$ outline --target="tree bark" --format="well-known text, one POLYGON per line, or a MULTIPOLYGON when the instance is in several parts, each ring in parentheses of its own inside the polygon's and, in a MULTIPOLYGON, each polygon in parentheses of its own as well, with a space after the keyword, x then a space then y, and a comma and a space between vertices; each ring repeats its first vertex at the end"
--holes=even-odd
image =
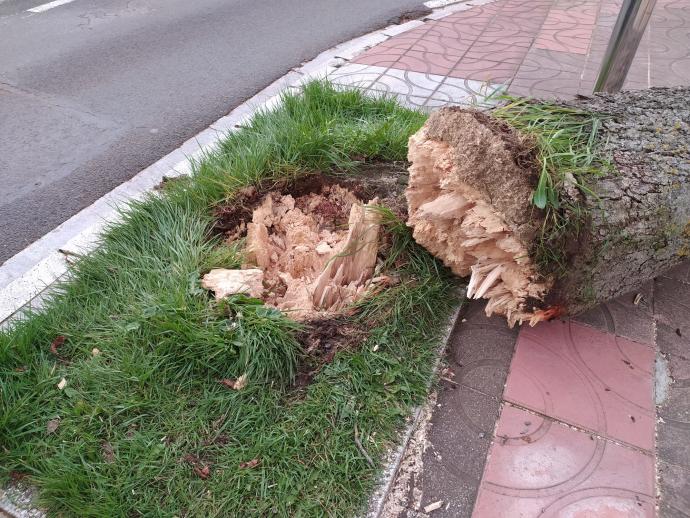
POLYGON ((539 174, 534 162, 535 142, 488 115, 450 107, 433 113, 423 128, 409 139, 410 179, 407 191, 409 222, 416 239, 460 276, 470 276, 467 295, 488 298, 486 312, 504 314, 511 323, 528 321, 532 324, 555 316, 579 313, 599 303, 631 291, 690 256, 690 87, 595 95, 570 102, 569 106, 602 114, 601 152, 610 159, 614 169, 593 180, 587 193, 570 186, 560 196, 576 198, 586 217, 560 245, 559 256, 563 262, 558 268, 538 260, 540 232, 546 214, 533 206, 531 199, 539 174))

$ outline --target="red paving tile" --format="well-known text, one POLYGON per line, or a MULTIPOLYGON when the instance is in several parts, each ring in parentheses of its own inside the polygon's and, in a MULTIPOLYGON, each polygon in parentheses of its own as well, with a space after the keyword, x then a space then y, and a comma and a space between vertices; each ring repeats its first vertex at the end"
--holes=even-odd
POLYGON ((534 518, 538 517, 605 518, 650 518, 654 516, 654 461, 651 456, 623 447, 511 406, 504 406, 490 451, 473 513, 473 518, 534 518))
MULTIPOLYGON (((529 1, 498 0, 488 4, 457 12, 393 37, 355 59, 355 63, 392 67, 411 72, 430 73, 469 80, 503 82, 509 83, 512 94, 548 98, 568 98, 578 93, 590 94, 621 5, 621 0, 541 0, 529 1), (484 61, 487 65, 480 65, 470 60, 484 61)), ((648 29, 640 45, 626 84, 627 88, 642 88, 650 86, 670 86, 687 83, 690 79, 690 36, 688 0, 658 0, 648 29)))
POLYGON ((533 329, 521 329, 504 396, 506 400, 585 429, 594 431, 601 435, 652 451, 654 447, 654 429, 653 376, 654 352, 651 347, 570 321, 556 321, 539 325, 533 329))

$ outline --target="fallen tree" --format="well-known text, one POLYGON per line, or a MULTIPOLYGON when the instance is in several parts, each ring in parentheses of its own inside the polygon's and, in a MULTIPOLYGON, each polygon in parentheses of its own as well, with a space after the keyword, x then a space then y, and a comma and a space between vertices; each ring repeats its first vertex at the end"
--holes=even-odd
POLYGON ((457 275, 470 277, 467 296, 488 299, 485 312, 505 315, 511 325, 527 321, 533 324, 559 315, 574 314, 635 289, 649 279, 682 261, 690 252, 690 102, 690 87, 598 95, 561 105, 517 99, 486 113, 454 107, 436 111, 410 140, 408 157, 411 163, 407 195, 409 219, 416 240, 444 262, 457 275))

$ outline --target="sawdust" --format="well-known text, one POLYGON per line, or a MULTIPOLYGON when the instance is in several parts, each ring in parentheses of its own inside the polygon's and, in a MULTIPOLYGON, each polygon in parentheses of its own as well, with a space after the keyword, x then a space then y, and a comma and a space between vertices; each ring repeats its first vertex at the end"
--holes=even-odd
POLYGON ((432 392, 424 406, 420 410, 420 414, 413 432, 407 445, 396 475, 381 512, 380 518, 397 518, 404 515, 420 517, 428 516, 422 508, 422 492, 416 486, 415 482, 423 473, 423 455, 429 444, 428 439, 433 411, 436 404, 437 394, 432 392))

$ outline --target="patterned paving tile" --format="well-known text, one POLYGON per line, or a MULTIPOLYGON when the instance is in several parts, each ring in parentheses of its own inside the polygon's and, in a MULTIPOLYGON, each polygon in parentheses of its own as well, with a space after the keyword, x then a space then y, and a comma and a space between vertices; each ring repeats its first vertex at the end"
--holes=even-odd
POLYGON ((497 83, 506 82, 514 76, 519 66, 518 64, 503 62, 497 62, 481 59, 463 58, 456 63, 448 75, 452 77, 457 77, 480 81, 489 81, 497 83))
POLYGON ((578 92, 580 80, 580 73, 563 70, 555 70, 541 69, 537 74, 525 71, 521 67, 516 76, 510 84, 509 92, 514 94, 535 97, 540 97, 547 93, 564 98, 572 97, 578 92))
POLYGON ((654 446, 655 413, 653 399, 653 379, 654 351, 651 347, 570 321, 555 321, 539 325, 533 329, 522 328, 504 395, 506 400, 571 424, 596 432, 601 435, 652 451, 654 446))
POLYGON ((425 98, 431 97, 432 95, 445 78, 445 76, 432 74, 427 74, 394 68, 385 71, 374 83, 370 85, 370 89, 377 91, 405 96, 411 96, 425 98))
POLYGON ((347 64, 335 70, 329 75, 329 79, 335 84, 343 86, 350 86, 362 88, 368 88, 382 73, 386 71, 385 67, 362 64, 347 64))
POLYGON ((504 319, 485 316, 482 303, 473 300, 463 311, 449 340, 450 349, 447 358, 449 370, 444 376, 452 382, 442 380, 427 440, 431 445, 424 454, 423 460, 424 472, 416 481, 415 489, 422 492, 421 507, 443 499, 445 506, 432 514, 435 518, 461 518, 470 517, 500 408, 499 401, 514 349, 517 329, 509 329, 504 319))
POLYGON ((473 518, 602 517, 651 518, 655 516, 654 479, 654 461, 651 456, 620 446, 514 407, 504 406, 492 445, 473 514, 473 518))
POLYGON ((496 97, 505 90, 505 86, 501 84, 494 84, 482 81, 467 79, 448 77, 438 88, 433 94, 433 98, 442 102, 448 102, 460 104, 471 104, 479 107, 488 106, 494 103, 491 99, 496 97))
POLYGON ((602 331, 630 339, 644 344, 653 344, 655 339, 655 329, 653 313, 653 282, 648 282, 637 292, 624 295, 607 303, 598 306, 574 318, 574 320, 591 326, 602 331))
POLYGON ((664 490, 660 495, 659 514, 660 517, 686 517, 690 516, 690 470, 671 464, 661 461, 658 468, 660 483, 664 490))
POLYGON ((525 56, 520 69, 521 73, 537 74, 541 69, 554 70, 562 70, 567 72, 580 73, 583 69, 587 59, 584 55, 567 52, 547 50, 545 49, 532 48, 525 56))

